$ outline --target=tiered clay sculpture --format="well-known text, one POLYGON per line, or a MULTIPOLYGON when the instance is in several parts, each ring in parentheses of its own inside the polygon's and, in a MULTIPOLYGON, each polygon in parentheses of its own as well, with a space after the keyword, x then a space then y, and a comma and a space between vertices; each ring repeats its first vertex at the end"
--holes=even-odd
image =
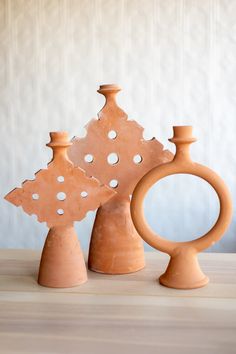
POLYGON ((196 254, 213 245, 222 237, 230 223, 232 215, 232 206, 230 194, 222 179, 214 172, 208 168, 192 161, 189 153, 190 144, 196 140, 192 135, 192 126, 178 126, 174 128, 174 134, 173 139, 168 139, 176 145, 176 153, 172 162, 157 167, 153 169, 144 176, 137 185, 134 191, 131 203, 131 213, 134 224, 142 238, 153 247, 163 252, 167 253, 171 257, 167 268, 164 274, 159 279, 160 283, 168 287, 183 289, 188 289, 201 287, 208 283, 209 278, 201 271, 196 254), (157 182, 161 179, 167 176, 181 173, 198 176, 208 182, 215 190, 219 198, 220 204, 220 209, 219 216, 214 226, 203 236, 197 239, 187 242, 174 242, 167 240, 156 234, 150 229, 145 220, 142 204, 148 190, 157 182))
POLYGON ((7 195, 5 199, 17 206, 21 205, 26 213, 30 214, 36 214, 40 223, 46 221, 50 229, 45 243, 41 258, 38 280, 39 284, 50 287, 71 287, 86 282, 87 276, 84 259, 76 233, 73 226, 73 222, 84 218, 88 210, 92 210, 97 208, 115 194, 115 191, 101 184, 94 178, 86 176, 83 170, 74 166, 67 156, 67 148, 71 145, 66 132, 56 132, 50 133, 51 141, 46 145, 53 149, 53 157, 47 168, 39 171, 35 174, 35 180, 27 180, 22 184, 22 188, 16 188, 7 195))
POLYGON ((123 274, 138 271, 145 266, 143 244, 133 225, 130 214, 130 197, 136 184, 141 177, 154 166, 169 161, 174 157, 168 150, 163 151, 163 146, 155 139, 146 142, 143 137, 143 128, 134 121, 128 119, 127 114, 116 104, 116 95, 121 89, 116 85, 101 85, 98 92, 105 96, 106 101, 103 109, 99 112, 98 119, 91 120, 87 126, 87 136, 83 138, 75 138, 71 147, 68 152, 70 158, 76 166, 81 166, 88 174, 96 177, 103 183, 113 188, 118 193, 111 200, 99 208, 96 217, 90 244, 88 265, 91 270, 109 274, 123 274))

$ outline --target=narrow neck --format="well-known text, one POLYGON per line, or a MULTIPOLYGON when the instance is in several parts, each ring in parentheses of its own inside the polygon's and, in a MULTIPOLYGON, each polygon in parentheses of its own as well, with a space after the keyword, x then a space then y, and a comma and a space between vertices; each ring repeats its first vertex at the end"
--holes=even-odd
POLYGON ((51 162, 59 160, 59 161, 64 160, 69 160, 67 153, 67 148, 73 144, 69 141, 68 133, 66 132, 52 132, 50 133, 51 141, 47 144, 46 145, 52 149, 52 158, 51 162))
POLYGON ((193 161, 191 160, 190 151, 190 143, 175 143, 176 147, 176 153, 174 159, 174 161, 193 161))
POLYGON ((53 151, 53 155, 52 160, 57 160, 61 159, 68 160, 67 149, 69 147, 56 146, 58 147, 53 147, 52 149, 53 151))
POLYGON ((117 105, 116 101, 116 97, 117 93, 116 91, 111 91, 109 92, 101 92, 101 94, 103 94, 105 98, 106 102, 105 100, 105 105, 117 105))

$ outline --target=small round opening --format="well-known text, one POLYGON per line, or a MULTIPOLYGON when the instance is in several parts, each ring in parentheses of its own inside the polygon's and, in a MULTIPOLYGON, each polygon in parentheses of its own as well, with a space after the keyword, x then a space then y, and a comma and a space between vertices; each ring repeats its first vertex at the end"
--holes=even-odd
POLYGON ((64 210, 62 209, 58 209, 57 212, 58 215, 63 215, 64 214, 64 210))
POLYGON ((116 179, 112 179, 109 183, 109 185, 111 188, 115 188, 118 187, 118 181, 116 179))
POLYGON ((66 198, 66 194, 64 192, 61 192, 57 193, 57 199, 61 201, 64 201, 66 198))
POLYGON ((110 165, 114 165, 118 163, 119 162, 119 158, 117 154, 115 153, 110 153, 107 158, 107 160, 110 165))
POLYGON ((64 176, 58 176, 57 179, 58 182, 60 183, 64 182, 64 176))
POLYGON ((92 154, 87 154, 87 156, 86 154, 84 158, 85 162, 90 163, 92 163, 94 159, 94 158, 92 154))
POLYGON ((112 130, 110 132, 109 130, 108 137, 108 138, 112 140, 116 138, 117 136, 117 135, 116 131, 112 130))
POLYGON ((39 198, 39 194, 35 193, 32 194, 32 199, 34 200, 38 200, 39 198))
POLYGON ((133 162, 136 164, 140 164, 141 163, 143 159, 141 155, 138 154, 133 157, 133 162))
POLYGON ((81 195, 82 198, 86 198, 88 195, 88 194, 86 191, 82 191, 80 195, 81 195))

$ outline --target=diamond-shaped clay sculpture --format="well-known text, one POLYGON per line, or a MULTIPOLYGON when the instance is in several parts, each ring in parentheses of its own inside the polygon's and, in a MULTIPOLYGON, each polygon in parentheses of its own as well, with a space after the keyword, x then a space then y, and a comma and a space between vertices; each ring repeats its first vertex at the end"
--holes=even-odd
POLYGON ((89 268, 94 271, 111 274, 120 274, 133 272, 143 268, 145 264, 144 259, 143 242, 135 229, 130 216, 130 197, 135 186, 142 176, 152 168, 158 165, 171 160, 173 156, 168 150, 163 150, 163 145, 154 138, 148 141, 143 138, 143 128, 133 120, 128 120, 128 116, 117 104, 115 98, 120 89, 117 85, 101 85, 98 92, 105 96, 106 100, 104 107, 99 113, 98 118, 90 121, 87 126, 87 135, 83 138, 75 138, 68 152, 70 158, 76 166, 81 166, 89 175, 93 175, 103 183, 113 188, 117 193, 114 197, 98 209, 92 234, 89 252, 89 268))
POLYGON ((101 185, 99 181, 92 177, 88 177, 82 169, 74 166, 67 156, 67 150, 71 143, 68 138, 67 132, 50 132, 51 141, 46 145, 53 149, 53 156, 52 161, 48 164, 48 168, 40 170, 35 174, 35 180, 27 180, 23 183, 21 188, 16 188, 6 195, 5 199, 13 204, 17 206, 21 206, 27 214, 36 214, 39 222, 46 222, 50 229, 42 253, 39 271, 38 280, 40 285, 51 287, 71 287, 86 282, 87 278, 87 274, 84 259, 76 233, 73 225, 74 221, 82 220, 86 215, 87 211, 96 209, 114 195, 115 191, 105 185, 101 185))

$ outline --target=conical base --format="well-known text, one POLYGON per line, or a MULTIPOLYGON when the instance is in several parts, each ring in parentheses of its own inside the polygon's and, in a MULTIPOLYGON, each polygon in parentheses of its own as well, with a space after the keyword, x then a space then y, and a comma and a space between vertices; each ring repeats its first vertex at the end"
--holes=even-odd
POLYGON ((190 289, 202 287, 206 285, 209 281, 208 277, 201 271, 198 261, 196 252, 185 251, 181 252, 177 255, 173 256, 170 260, 167 268, 164 274, 161 275, 159 279, 159 283, 167 287, 179 289, 190 289))
POLYGON ((41 286, 60 288, 64 288, 76 286, 87 281, 87 274, 83 254, 81 250, 79 241, 76 234, 74 227, 62 226, 58 226, 50 228, 43 250, 40 265, 38 278, 38 282, 41 286))
POLYGON ((141 238, 138 234, 133 224, 130 213, 130 201, 126 199, 114 198, 102 206, 98 209, 94 225, 90 243, 88 266, 91 270, 102 273, 113 274, 124 274, 134 272, 144 268, 145 264, 143 242, 141 238))

